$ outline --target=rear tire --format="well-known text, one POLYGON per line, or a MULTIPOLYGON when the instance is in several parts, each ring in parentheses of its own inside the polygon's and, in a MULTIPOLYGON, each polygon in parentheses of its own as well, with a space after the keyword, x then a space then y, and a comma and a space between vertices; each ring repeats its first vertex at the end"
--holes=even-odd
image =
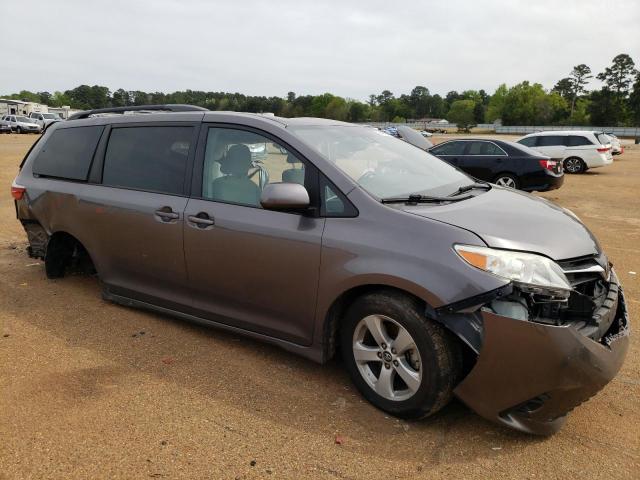
POLYGON ((564 160, 563 164, 563 168, 565 172, 573 174, 579 174, 585 172, 587 169, 586 165, 583 160, 577 157, 571 157, 564 160))
POLYGON ((419 301, 401 293, 389 290, 368 294, 357 299, 348 310, 342 324, 340 334, 341 348, 346 367, 354 383, 362 395, 377 408, 401 418, 414 419, 431 415, 439 410, 449 402, 462 370, 462 353, 458 341, 443 326, 426 318, 423 307, 419 301))
POLYGON ((494 183, 500 186, 506 187, 514 189, 519 189, 519 182, 516 176, 511 174, 503 173, 495 177, 494 183))

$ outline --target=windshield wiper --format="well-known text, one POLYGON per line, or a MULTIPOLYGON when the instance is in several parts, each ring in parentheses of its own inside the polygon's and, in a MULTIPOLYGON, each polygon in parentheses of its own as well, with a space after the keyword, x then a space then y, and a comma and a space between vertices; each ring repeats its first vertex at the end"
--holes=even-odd
POLYGON ((405 203, 411 205, 415 205, 419 203, 430 203, 455 202, 465 200, 473 197, 473 195, 469 195, 459 196, 461 195, 443 197, 437 196, 429 196, 417 194, 413 194, 406 197, 390 197, 381 199, 381 203, 405 203))
POLYGON ((452 195, 457 195, 461 193, 464 193, 471 190, 476 189, 490 190, 492 188, 490 184, 485 182, 479 183, 481 182, 477 182, 472 184, 462 186, 457 189, 452 195))

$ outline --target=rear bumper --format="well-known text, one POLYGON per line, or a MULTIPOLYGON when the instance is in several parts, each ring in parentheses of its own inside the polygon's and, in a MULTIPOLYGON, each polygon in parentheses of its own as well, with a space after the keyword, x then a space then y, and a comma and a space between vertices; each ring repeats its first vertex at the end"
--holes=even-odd
POLYGON ((455 394, 472 409, 489 420, 532 434, 549 435, 559 430, 564 423, 566 414, 601 390, 617 373, 622 365, 628 349, 629 335, 628 316, 623 294, 620 288, 616 304, 611 308, 614 318, 611 326, 601 341, 595 341, 583 335, 573 326, 554 326, 513 319, 482 310, 484 333, 483 343, 476 365, 456 389, 455 394))
POLYGON ((532 175, 523 182, 522 190, 527 191, 546 191, 558 189, 563 185, 565 176, 564 174, 556 174, 546 171, 545 171, 543 175, 532 175))
POLYGON ((599 154, 592 158, 585 158, 585 163, 588 168, 596 168, 612 164, 613 163, 613 159, 611 155, 603 154, 599 154))

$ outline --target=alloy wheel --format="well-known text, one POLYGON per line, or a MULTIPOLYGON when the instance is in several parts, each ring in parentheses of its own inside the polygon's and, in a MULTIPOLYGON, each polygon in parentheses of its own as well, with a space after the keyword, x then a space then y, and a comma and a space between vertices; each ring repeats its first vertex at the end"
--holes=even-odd
POLYGON ((580 159, 576 158, 570 158, 565 161, 565 166, 564 164, 565 170, 566 170, 570 173, 579 173, 582 169, 582 163, 580 159))
POLYGON ((419 351, 413 338, 408 331, 392 318, 382 315, 370 315, 359 321, 354 331, 352 346, 355 362, 359 372, 368 385, 379 395, 387 400, 400 401, 406 400, 417 392, 422 382, 422 364, 419 351))
POLYGON ((500 186, 516 189, 516 183, 514 179, 510 177, 506 176, 504 177, 499 177, 496 181, 495 183, 500 186))

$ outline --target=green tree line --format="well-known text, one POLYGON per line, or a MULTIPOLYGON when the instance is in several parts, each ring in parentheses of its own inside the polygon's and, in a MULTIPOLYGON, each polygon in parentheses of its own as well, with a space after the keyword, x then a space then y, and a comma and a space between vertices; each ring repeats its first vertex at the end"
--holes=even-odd
POLYGON ((240 93, 210 92, 189 90, 170 93, 135 91, 120 89, 112 91, 107 87, 82 85, 63 92, 31 92, 25 90, 2 97, 6 98, 36 102, 54 106, 68 105, 76 109, 92 109, 119 106, 177 103, 197 105, 213 110, 239 111, 259 113, 270 112, 282 117, 313 116, 353 122, 384 121, 399 122, 428 118, 445 118, 464 127, 480 123, 491 123, 500 119, 504 125, 572 125, 640 126, 640 73, 630 55, 620 54, 613 59, 611 65, 594 77, 602 82, 602 88, 591 90, 587 88, 594 76, 589 66, 582 64, 575 66, 567 77, 561 78, 551 90, 545 90, 541 84, 525 81, 509 87, 502 83, 491 95, 483 90, 450 91, 444 96, 431 93, 427 87, 417 86, 408 94, 394 95, 390 90, 384 90, 379 94, 370 94, 367 101, 345 98, 328 93, 317 95, 298 95, 291 91, 284 97, 249 96, 240 93))

